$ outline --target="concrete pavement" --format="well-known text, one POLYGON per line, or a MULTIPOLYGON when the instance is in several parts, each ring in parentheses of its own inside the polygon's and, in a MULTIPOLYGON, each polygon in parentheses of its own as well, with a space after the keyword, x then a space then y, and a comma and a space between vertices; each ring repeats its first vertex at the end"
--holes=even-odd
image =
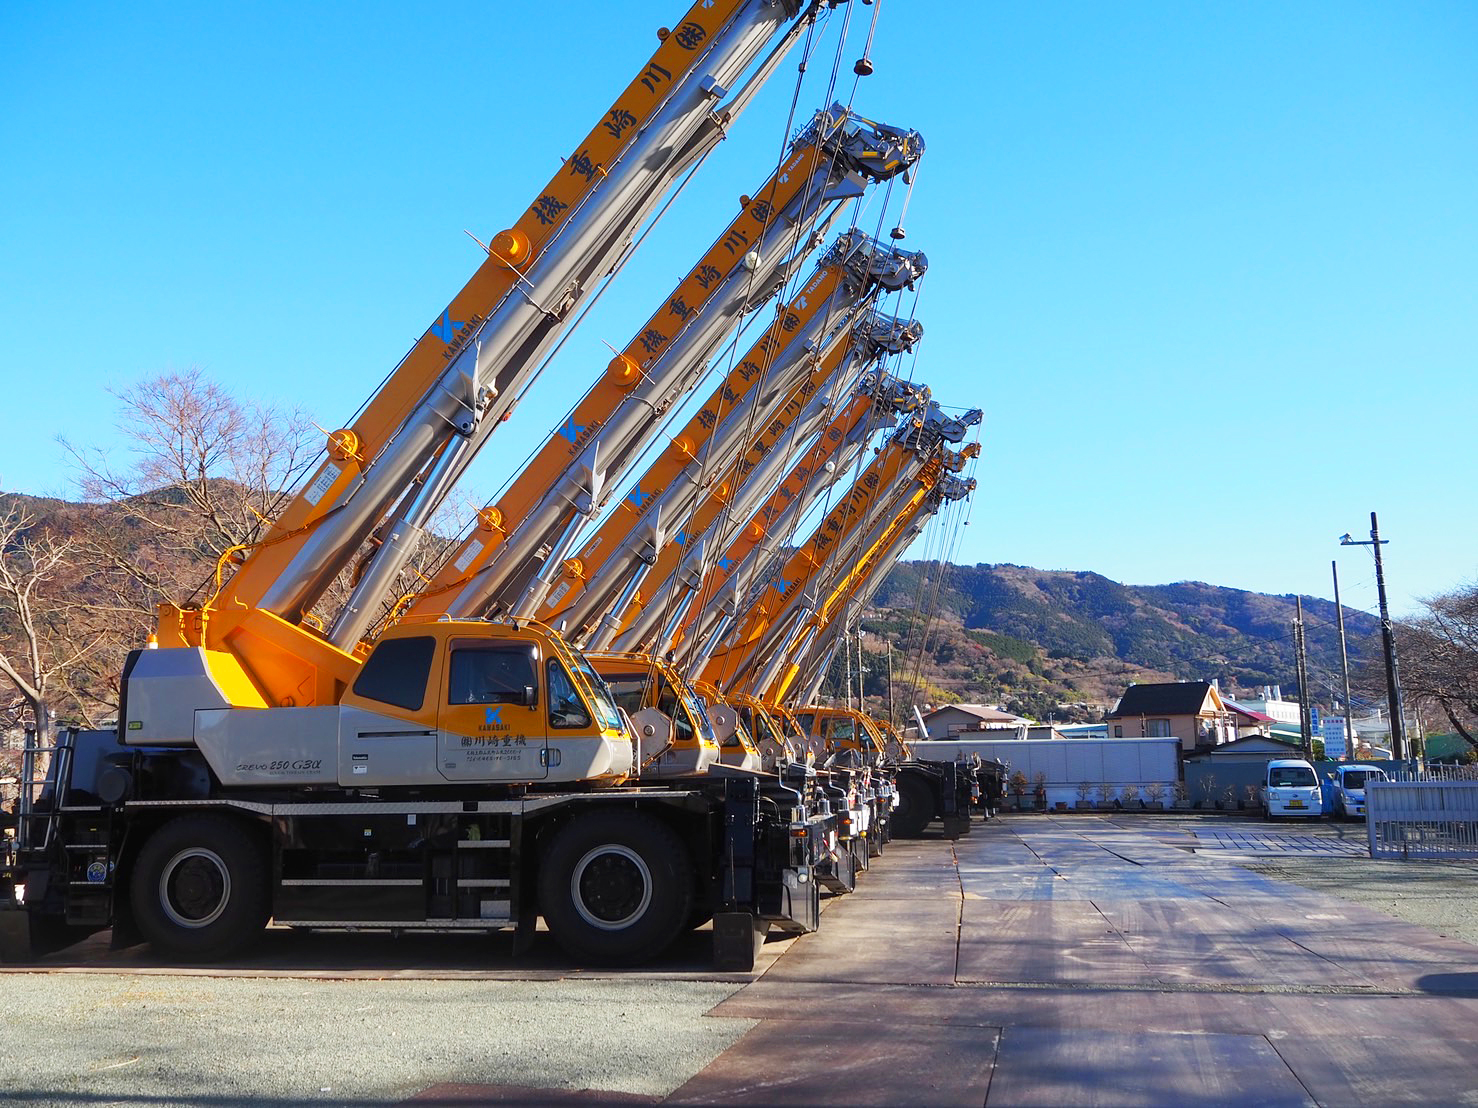
POLYGON ((572 971, 548 941, 517 962, 476 938, 272 933, 255 958, 227 967, 183 971, 93 943, 49 958, 42 971, 0 971, 0 1097, 36 1105, 505 1103, 1067 1105, 1478 1103, 1478 949, 1442 920, 1478 918, 1474 863, 1371 863, 1349 851, 1358 827, 1266 825, 1233 817, 1109 814, 1015 815, 975 829, 967 840, 892 843, 850 895, 827 903, 820 933, 766 946, 759 975, 711 973, 703 935, 688 936, 660 964, 621 974, 572 971), (1432 930, 1331 894, 1398 899, 1417 883, 1419 906, 1441 901, 1445 913, 1432 930))
POLYGON ((893 844, 857 893, 833 906, 820 933, 803 938, 760 979, 717 1006, 711 1015, 755 1018, 756 1026, 664 1103, 1066 1105, 1478 1103, 1478 949, 1346 901, 1265 877, 1228 862, 1222 848, 1203 849, 1196 833, 1205 823, 1075 815, 1007 817, 958 843, 893 844))

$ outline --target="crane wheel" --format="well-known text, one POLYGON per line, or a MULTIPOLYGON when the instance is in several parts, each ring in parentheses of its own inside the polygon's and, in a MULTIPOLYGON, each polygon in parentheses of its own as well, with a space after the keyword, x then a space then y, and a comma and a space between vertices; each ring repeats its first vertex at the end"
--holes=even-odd
POLYGON ((912 774, 900 776, 897 781, 897 788, 899 801, 890 818, 890 830, 893 838, 918 838, 936 815, 934 797, 927 783, 912 774))
POLYGON ((685 927, 692 912, 694 875, 686 847, 670 827, 646 813, 611 810, 578 817, 558 830, 543 858, 538 881, 540 908, 554 938, 565 952, 582 964, 631 965, 657 957, 685 927))
POLYGON ((208 961, 229 957, 243 950, 263 931, 269 915, 268 874, 264 850, 241 823, 216 816, 191 816, 174 819, 158 828, 146 841, 133 868, 129 892, 135 920, 144 937, 162 954, 185 961, 208 961))

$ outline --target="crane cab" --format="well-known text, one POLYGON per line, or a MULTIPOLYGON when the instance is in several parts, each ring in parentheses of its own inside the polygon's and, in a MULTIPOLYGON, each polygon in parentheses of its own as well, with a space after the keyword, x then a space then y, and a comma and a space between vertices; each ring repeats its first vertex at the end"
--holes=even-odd
POLYGON ((379 639, 339 704, 267 707, 264 703, 246 704, 219 680, 216 653, 193 647, 141 651, 131 657, 125 673, 125 705, 119 730, 129 746, 198 747, 216 778, 224 787, 325 788, 414 788, 453 784, 620 783, 634 771, 633 738, 603 685, 583 657, 543 624, 443 620, 395 626, 379 639), (167 711, 182 687, 192 692, 190 713, 167 711))
POLYGON ((738 706, 727 701, 714 685, 703 682, 694 682, 691 688, 714 726, 720 747, 720 760, 725 765, 757 772, 764 767, 762 758, 746 721, 738 706))
POLYGON ((795 713, 797 722, 808 734, 822 742, 828 755, 839 756, 851 750, 866 764, 871 764, 885 752, 885 744, 871 719, 852 709, 808 706, 795 713))
POLYGON ((703 773, 721 761, 721 750, 715 729, 698 697, 670 663, 650 655, 615 652, 593 652, 585 657, 607 686, 616 704, 628 714, 635 725, 640 752, 640 777, 661 778, 703 773))

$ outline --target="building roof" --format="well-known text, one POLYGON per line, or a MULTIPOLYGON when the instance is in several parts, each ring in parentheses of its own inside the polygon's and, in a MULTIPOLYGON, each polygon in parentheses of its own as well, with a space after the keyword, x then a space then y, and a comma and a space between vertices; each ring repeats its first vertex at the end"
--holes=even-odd
POLYGON ((1284 749, 1298 750, 1302 744, 1275 735, 1271 736, 1254 735, 1234 740, 1210 749, 1209 756, 1216 756, 1252 753, 1277 753, 1284 749))
POLYGON ((947 704, 922 714, 926 721, 946 711, 953 710, 972 716, 984 723, 1004 723, 1013 724, 1024 721, 1023 718, 990 705, 972 704, 947 704))
POLYGON ((1202 712, 1209 696, 1213 698, 1213 710, 1221 704, 1209 681, 1129 685, 1117 707, 1104 718, 1111 719, 1146 716, 1196 715, 1202 712))
POLYGON ((1273 723, 1277 722, 1273 717, 1259 711, 1246 707, 1239 703, 1228 699, 1223 699, 1224 706, 1237 715, 1245 718, 1255 723, 1273 723))

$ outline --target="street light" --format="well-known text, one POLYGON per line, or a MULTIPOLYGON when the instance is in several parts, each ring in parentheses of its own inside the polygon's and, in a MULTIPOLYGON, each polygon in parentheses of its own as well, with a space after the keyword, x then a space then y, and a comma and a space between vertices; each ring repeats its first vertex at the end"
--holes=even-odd
POLYGON ((1348 532, 1340 537, 1341 546, 1371 546, 1374 554, 1382 636, 1388 691, 1388 707, 1391 724, 1392 756, 1399 761, 1405 758, 1404 726, 1398 668, 1394 644, 1393 629, 1388 610, 1380 547, 1389 541, 1379 538, 1376 512, 1371 512, 1370 540, 1354 540, 1348 532))

